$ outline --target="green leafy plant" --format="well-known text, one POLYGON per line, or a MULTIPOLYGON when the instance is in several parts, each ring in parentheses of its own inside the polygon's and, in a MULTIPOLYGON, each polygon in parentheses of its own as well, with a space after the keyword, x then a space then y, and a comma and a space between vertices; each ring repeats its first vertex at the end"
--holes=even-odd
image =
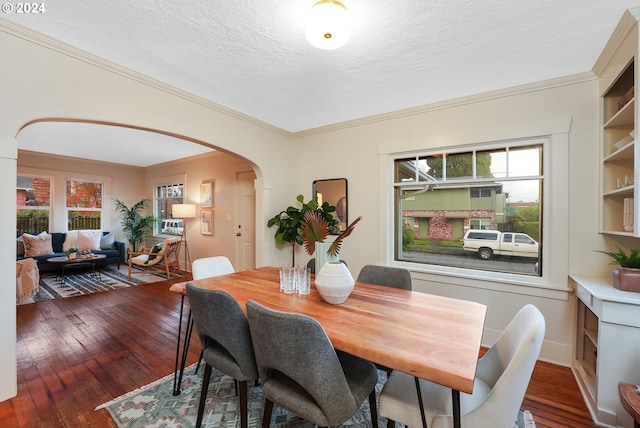
POLYGON ((132 245, 132 251, 137 251, 138 245, 144 243, 147 234, 151 233, 154 225, 160 221, 156 216, 143 214, 151 200, 144 199, 129 207, 123 202, 115 197, 116 210, 120 214, 123 233, 128 242, 132 245))
MULTIPOLYGON (((315 251, 315 242, 324 242, 329 233, 329 226, 326 220, 319 212, 309 211, 305 213, 301 232, 305 249, 309 255, 313 255, 315 251)), ((359 216, 338 235, 326 253, 332 256, 336 256, 339 254, 343 240, 351 234, 355 226, 363 217, 359 216)))
POLYGON ((618 246, 617 248, 618 252, 611 252, 596 250, 598 252, 605 254, 609 256, 613 259, 610 264, 614 265, 618 265, 622 267, 629 268, 633 268, 640 269, 640 250, 636 249, 631 249, 628 255, 624 249, 618 246))
POLYGON ((64 253, 68 256, 72 253, 78 253, 79 251, 80 250, 76 247, 75 246, 71 247, 64 253))
POLYGON ((327 223, 329 231, 335 233, 339 233, 339 221, 331 214, 336 211, 336 207, 331 205, 325 201, 322 205, 318 204, 317 200, 313 199, 304 203, 304 195, 298 195, 296 199, 300 206, 298 207, 290 206, 277 214, 266 223, 268 227, 278 226, 274 237, 278 245, 284 245, 290 244, 292 247, 292 264, 295 264, 295 245, 303 245, 302 230, 305 213, 310 211, 319 213, 327 223))

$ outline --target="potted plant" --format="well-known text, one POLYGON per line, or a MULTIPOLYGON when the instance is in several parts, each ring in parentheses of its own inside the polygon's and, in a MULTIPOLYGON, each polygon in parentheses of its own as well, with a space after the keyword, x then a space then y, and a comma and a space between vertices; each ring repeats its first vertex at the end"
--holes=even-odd
POLYGON ((146 210, 150 200, 144 199, 129 207, 123 202, 115 198, 116 209, 120 214, 123 233, 128 242, 131 243, 133 252, 137 251, 138 245, 144 243, 147 234, 153 230, 153 226, 160 221, 156 216, 150 215, 144 215, 140 213, 146 210))
POLYGON ((65 252, 66 255, 69 260, 72 260, 76 258, 79 251, 79 250, 77 247, 73 246, 66 251, 65 252))
POLYGON ((268 227, 278 226, 274 238, 279 245, 284 245, 291 244, 292 248, 292 265, 295 265, 295 245, 303 245, 302 230, 304 222, 304 216, 306 212, 317 212, 326 222, 330 232, 337 233, 339 230, 339 222, 332 214, 337 209, 325 201, 322 205, 318 204, 317 200, 313 199, 305 203, 303 195, 298 195, 296 199, 301 207, 290 206, 277 214, 266 223, 268 227))
POLYGON ((625 250, 618 246, 617 252, 597 251, 609 256, 613 259, 610 264, 620 266, 613 271, 613 284, 615 288, 626 291, 640 292, 640 250, 636 249, 632 249, 628 254, 625 250))
POLYGON ((332 304, 341 304, 347 299, 353 289, 355 282, 346 265, 338 261, 338 257, 343 240, 351 234, 355 226, 362 218, 361 216, 357 218, 340 233, 333 242, 324 242, 329 233, 329 225, 320 213, 310 211, 305 213, 302 233, 305 249, 309 255, 316 254, 316 267, 315 284, 318 291, 325 301, 332 304))

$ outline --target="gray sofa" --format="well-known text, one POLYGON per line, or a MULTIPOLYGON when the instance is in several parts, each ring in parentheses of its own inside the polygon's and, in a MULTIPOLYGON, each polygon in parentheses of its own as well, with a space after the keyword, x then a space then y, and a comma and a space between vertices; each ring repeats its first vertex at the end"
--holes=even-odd
MULTIPOLYGON (((55 264, 46 262, 48 258, 66 255, 63 249, 63 244, 66 237, 66 233, 52 232, 51 234, 52 247, 54 254, 31 257, 36 260, 40 272, 50 272, 55 271, 60 267, 55 264)), ((127 254, 125 242, 114 241, 113 248, 102 248, 99 250, 94 250, 93 253, 98 254, 105 254, 106 258, 98 261, 98 266, 103 266, 116 263, 119 268, 121 263, 125 263, 127 254)), ((26 258, 22 242, 19 238, 17 241, 17 261, 26 258)), ((109 232, 103 232, 103 236, 107 236, 109 232)))

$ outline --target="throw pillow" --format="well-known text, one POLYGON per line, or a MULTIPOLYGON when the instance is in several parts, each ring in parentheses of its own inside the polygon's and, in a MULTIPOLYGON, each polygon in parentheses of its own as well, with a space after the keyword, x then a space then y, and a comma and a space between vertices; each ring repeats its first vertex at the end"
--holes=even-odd
POLYGON ((76 246, 81 250, 85 250, 88 249, 94 251, 100 250, 100 244, 102 233, 100 230, 88 230, 84 231, 78 231, 77 244, 76 246))
POLYGON ((78 232, 77 230, 67 231, 65 238, 65 240, 63 244, 63 251, 68 251, 71 247, 75 247, 78 248, 77 243, 78 232))
POLYGON ((25 249, 25 257, 32 257, 48 255, 54 254, 52 247, 51 235, 45 232, 43 232, 36 236, 27 234, 23 234, 22 237, 25 249))
POLYGON ((163 244, 164 243, 156 243, 152 248, 150 252, 151 254, 148 258, 147 263, 152 260, 156 258, 156 257, 157 256, 152 254, 156 254, 162 250, 163 244))
POLYGON ((101 239, 100 244, 100 248, 104 250, 107 249, 112 249, 116 246, 114 244, 115 240, 115 236, 114 232, 111 232, 107 234, 102 236, 101 239))

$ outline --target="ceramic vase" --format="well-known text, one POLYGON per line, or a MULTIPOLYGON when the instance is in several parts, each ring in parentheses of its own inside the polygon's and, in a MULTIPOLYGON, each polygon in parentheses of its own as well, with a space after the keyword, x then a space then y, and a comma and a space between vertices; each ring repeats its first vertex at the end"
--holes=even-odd
POLYGON ((346 265, 340 262, 327 262, 315 276, 315 282, 316 288, 323 299, 330 304, 341 304, 348 298, 354 287, 355 282, 351 274, 346 265))
POLYGON ((318 274, 326 262, 339 262, 339 255, 333 256, 329 255, 328 251, 333 242, 315 242, 315 249, 314 253, 315 257, 315 272, 318 274))
POLYGON ((623 291, 640 292, 640 269, 617 267, 613 272, 613 283, 614 287, 623 291))

